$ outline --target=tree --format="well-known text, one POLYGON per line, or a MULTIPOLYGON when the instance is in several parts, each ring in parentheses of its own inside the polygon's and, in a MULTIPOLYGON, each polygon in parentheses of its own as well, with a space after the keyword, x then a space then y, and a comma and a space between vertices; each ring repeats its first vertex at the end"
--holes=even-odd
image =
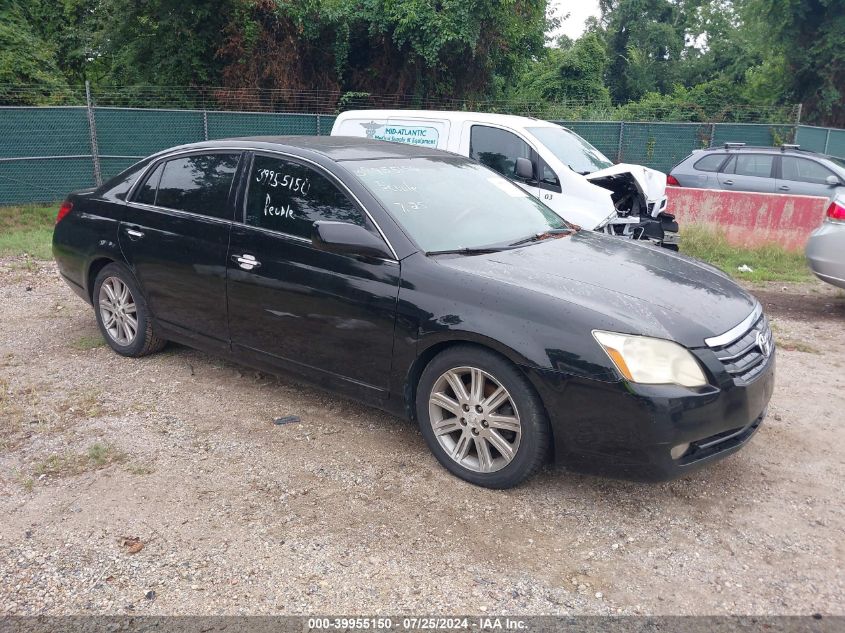
POLYGON ((17 3, 0 7, 0 102, 7 105, 45 102, 58 92, 67 88, 66 80, 57 66, 55 46, 40 37, 17 3))
POLYGON ((805 109, 804 119, 810 122, 845 127, 845 49, 842 45, 842 35, 845 30, 845 3, 841 0, 747 0, 746 13, 749 19, 757 19, 767 24, 769 28, 768 44, 771 50, 783 57, 785 70, 786 98, 803 104, 805 109))
POLYGON ((421 98, 459 98, 488 95, 496 77, 506 81, 515 76, 525 59, 541 53, 544 40, 545 4, 543 0, 365 0, 355 3, 332 0, 308 0, 304 2, 275 2, 271 0, 243 0, 237 20, 229 26, 221 54, 226 63, 223 75, 227 86, 360 91, 382 94, 411 94, 421 98))

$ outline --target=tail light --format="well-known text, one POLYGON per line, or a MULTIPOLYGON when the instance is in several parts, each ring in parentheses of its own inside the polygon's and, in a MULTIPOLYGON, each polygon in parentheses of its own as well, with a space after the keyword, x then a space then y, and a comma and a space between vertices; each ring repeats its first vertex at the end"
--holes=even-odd
POLYGON ((828 219, 840 221, 845 221, 845 207, 835 201, 830 204, 827 210, 826 215, 828 219))
POLYGON ((56 219, 56 225, 71 211, 73 207, 73 203, 67 200, 62 203, 59 209, 56 219))
POLYGON ((667 185, 672 186, 681 186, 679 182, 675 177, 670 174, 670 175, 667 176, 667 185))

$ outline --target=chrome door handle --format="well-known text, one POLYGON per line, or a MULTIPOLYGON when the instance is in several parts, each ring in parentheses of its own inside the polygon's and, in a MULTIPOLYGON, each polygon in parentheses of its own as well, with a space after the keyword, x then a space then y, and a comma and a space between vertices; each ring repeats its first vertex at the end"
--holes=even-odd
POLYGON ((729 179, 724 181, 724 184, 729 185, 733 185, 734 183, 734 181, 729 179))
POLYGON ((247 270, 251 270, 260 267, 261 263, 252 255, 248 254, 244 254, 242 255, 232 255, 232 260, 238 264, 242 269, 247 270))
POLYGON ((137 240, 143 238, 145 234, 141 231, 135 229, 127 228, 125 231, 128 236, 133 240, 137 240))

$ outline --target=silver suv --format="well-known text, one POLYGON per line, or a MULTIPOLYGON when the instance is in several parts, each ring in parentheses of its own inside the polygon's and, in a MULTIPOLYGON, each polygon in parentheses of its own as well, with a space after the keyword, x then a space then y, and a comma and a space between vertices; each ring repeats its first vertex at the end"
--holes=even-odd
POLYGON ((666 184, 685 187, 820 196, 832 199, 840 193, 845 193, 845 160, 800 149, 798 145, 783 145, 779 148, 771 147, 751 147, 741 143, 727 143, 721 147, 695 151, 671 170, 666 184))

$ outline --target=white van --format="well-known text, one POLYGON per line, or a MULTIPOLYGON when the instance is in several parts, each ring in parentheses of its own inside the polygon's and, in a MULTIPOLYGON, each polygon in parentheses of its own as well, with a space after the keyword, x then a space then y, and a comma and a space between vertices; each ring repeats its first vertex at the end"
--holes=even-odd
POLYGON ((678 227, 673 216, 666 212, 666 174, 640 165, 620 164, 614 165, 598 150, 572 131, 550 122, 520 116, 453 111, 361 110, 341 113, 334 122, 331 134, 337 136, 354 136, 433 147, 473 158, 513 180, 528 192, 537 197, 565 219, 582 227, 636 239, 645 239, 677 251, 678 227))

